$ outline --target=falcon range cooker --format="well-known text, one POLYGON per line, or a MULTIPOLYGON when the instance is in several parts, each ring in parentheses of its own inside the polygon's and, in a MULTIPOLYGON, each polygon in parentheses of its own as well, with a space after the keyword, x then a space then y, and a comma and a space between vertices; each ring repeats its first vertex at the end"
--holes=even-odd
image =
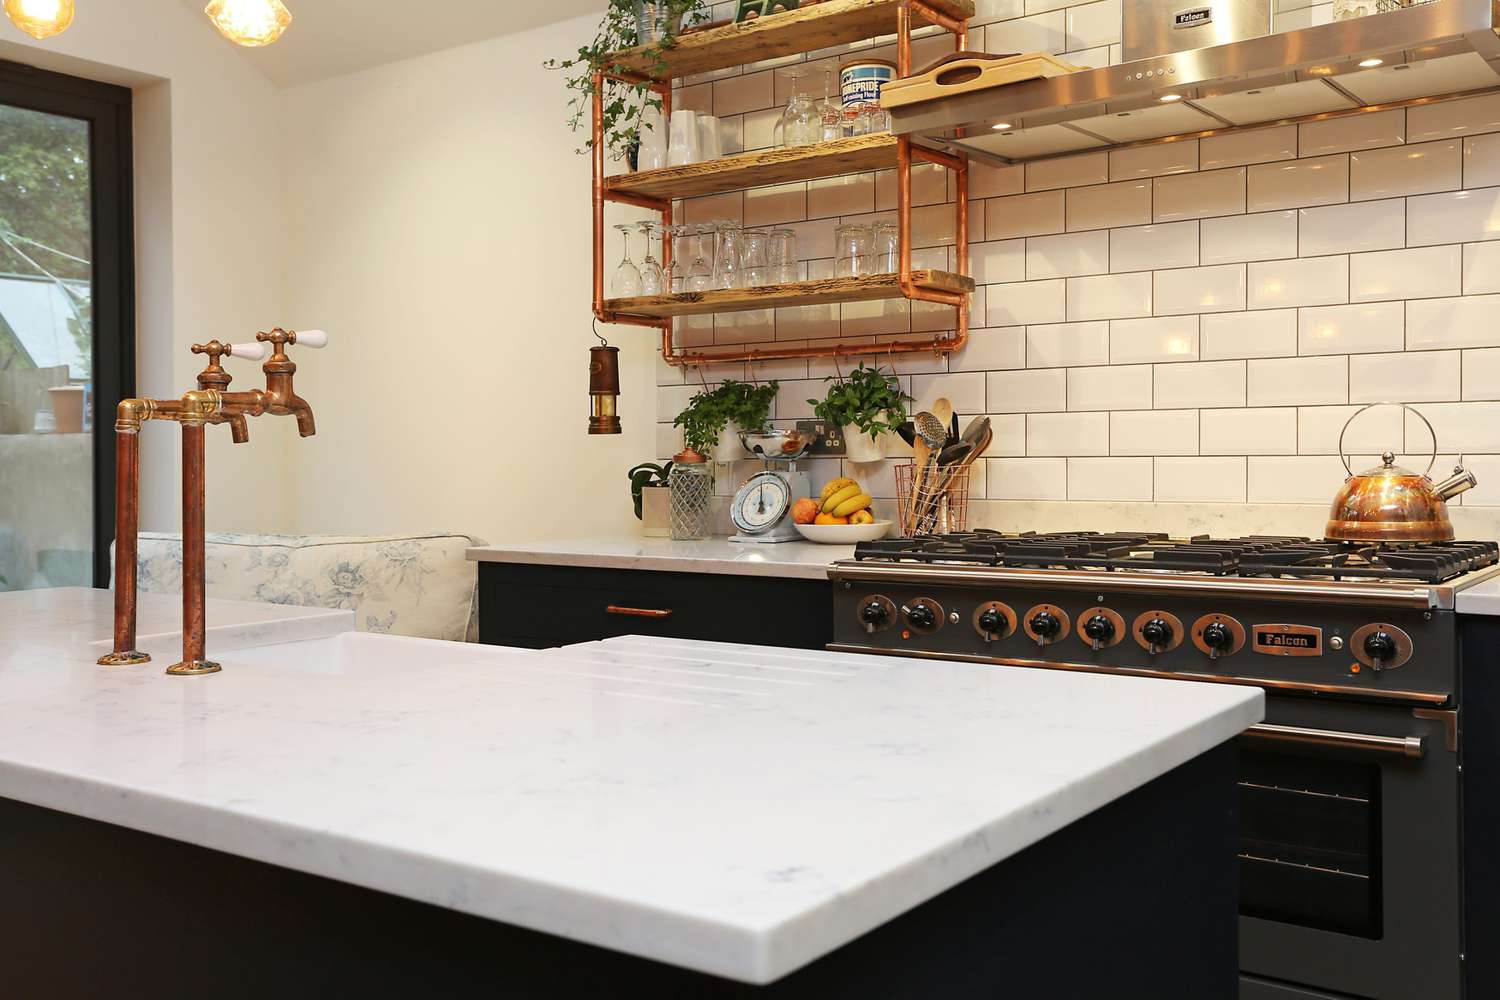
POLYGON ((1500 996, 1491 943, 1500 935, 1500 893, 1488 838, 1464 835, 1493 815, 1500 792, 1492 776, 1500 678, 1476 662, 1495 642, 1468 643, 1469 677, 1455 594, 1500 572, 1500 547, 1488 541, 1369 546, 1281 537, 1171 539, 1165 535, 1074 533, 1016 535, 982 532, 866 543, 833 567, 835 649, 1010 666, 1099 672, 1261 686, 1267 693, 1267 719, 1240 739, 1241 998, 1372 998, 1402 1000, 1500 996))

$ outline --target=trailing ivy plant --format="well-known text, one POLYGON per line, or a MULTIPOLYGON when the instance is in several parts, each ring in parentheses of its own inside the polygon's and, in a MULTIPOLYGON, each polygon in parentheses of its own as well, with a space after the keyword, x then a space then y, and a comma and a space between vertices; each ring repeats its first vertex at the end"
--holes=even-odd
POLYGON ((771 404, 777 394, 779 383, 774 381, 758 386, 730 379, 712 388, 695 394, 673 424, 682 429, 687 446, 705 455, 714 448, 725 428, 732 422, 744 433, 758 433, 767 429, 771 404))
MULTIPOLYGON (((575 56, 564 59, 548 59, 543 66, 565 72, 567 89, 574 93, 568 104, 570 115, 567 123, 572 131, 591 131, 591 105, 595 90, 593 76, 594 71, 624 72, 624 68, 610 61, 609 55, 639 45, 636 0, 610 0, 593 41, 579 48, 575 56)), ((661 109, 661 99, 643 83, 626 83, 605 79, 601 132, 607 151, 615 160, 625 156, 638 141, 643 113, 646 108, 661 109)), ((703 0, 660 0, 661 14, 669 25, 681 22, 685 28, 707 21, 708 14, 703 0)), ((675 37, 669 36, 646 47, 643 54, 653 66, 652 75, 660 75, 666 68, 665 53, 675 42, 675 37)), ((591 136, 577 152, 584 153, 592 150, 593 140, 591 136)))
POLYGON ((879 367, 868 367, 861 365, 850 372, 847 378, 829 377, 826 381, 833 382, 822 400, 809 399, 808 403, 813 405, 815 416, 834 427, 856 426, 861 433, 870 435, 873 440, 883 433, 892 432, 907 420, 906 402, 914 399, 902 391, 895 374, 885 375, 879 367))

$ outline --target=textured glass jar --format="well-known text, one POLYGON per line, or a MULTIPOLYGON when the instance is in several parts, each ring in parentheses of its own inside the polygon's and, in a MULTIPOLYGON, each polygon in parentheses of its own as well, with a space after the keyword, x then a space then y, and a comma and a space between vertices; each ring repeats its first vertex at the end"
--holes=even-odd
POLYGON ((714 487, 713 467, 694 453, 691 457, 676 456, 670 475, 671 505, 670 520, 672 538, 676 540, 701 540, 709 537, 714 487))

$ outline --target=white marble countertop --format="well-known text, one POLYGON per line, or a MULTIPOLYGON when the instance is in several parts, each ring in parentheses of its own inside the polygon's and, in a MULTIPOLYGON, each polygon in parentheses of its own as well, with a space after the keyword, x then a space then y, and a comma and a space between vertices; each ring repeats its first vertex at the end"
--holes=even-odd
POLYGON ((1255 688, 660 639, 627 638, 542 652, 350 633, 333 638, 221 653, 223 674, 171 679, 156 668, 102 669, 86 659, 0 645, 0 795, 742 981, 768 983, 837 948, 1242 731, 1263 717, 1263 693, 1255 688))
MULTIPOLYGON (((94 659, 113 650, 113 591, 84 588, 58 588, 0 593, 0 638, 8 645, 46 649, 80 659, 94 659)), ((206 600, 206 644, 210 653, 269 644, 333 636, 354 628, 353 611, 213 599, 206 600)), ((137 602, 137 648, 168 665, 181 658, 183 599, 176 595, 140 593, 137 602)))
POLYGON ((1472 587, 1459 591, 1456 596, 1455 607, 1458 614, 1493 616, 1500 616, 1500 576, 1495 576, 1472 587))
POLYGON ((615 536, 555 542, 523 543, 477 547, 467 550, 468 559, 475 561, 776 577, 826 580, 828 568, 835 561, 853 557, 854 546, 823 545, 807 542, 787 542, 772 544, 742 544, 718 537, 702 541, 681 541, 640 536, 615 536))

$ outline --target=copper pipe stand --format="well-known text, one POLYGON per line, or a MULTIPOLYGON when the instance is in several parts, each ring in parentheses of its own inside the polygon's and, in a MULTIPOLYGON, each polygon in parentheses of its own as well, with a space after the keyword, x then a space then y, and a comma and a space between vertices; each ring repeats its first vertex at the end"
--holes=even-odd
POLYGON ((193 676, 210 674, 220 672, 222 668, 221 664, 213 661, 203 660, 192 660, 177 663, 166 669, 166 674, 174 676, 193 676))
POLYGON ((99 658, 97 664, 107 666, 134 666, 151 662, 151 655, 136 651, 130 651, 121 653, 111 653, 99 658))

